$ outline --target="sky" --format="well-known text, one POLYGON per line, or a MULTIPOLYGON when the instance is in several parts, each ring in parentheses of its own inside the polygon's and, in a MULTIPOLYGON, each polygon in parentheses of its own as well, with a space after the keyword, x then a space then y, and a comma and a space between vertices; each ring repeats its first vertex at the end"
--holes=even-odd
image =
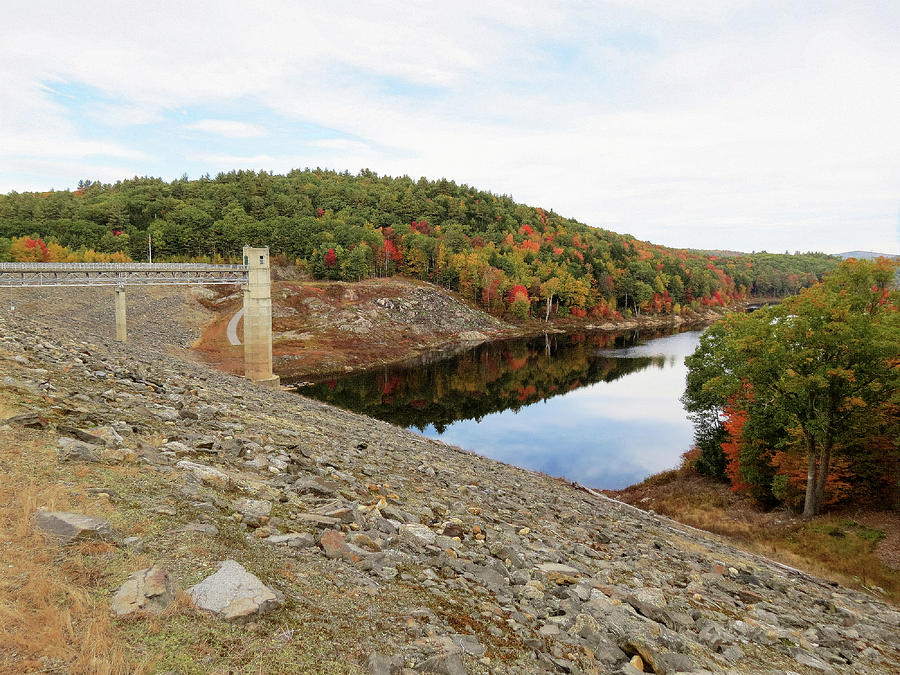
POLYGON ((410 2, 183 2, 17 2, 5 6, 0 35, 0 192, 75 188, 80 178, 109 182, 147 174, 168 180, 241 169, 283 172, 309 167, 455 180, 588 223, 668 246, 751 251, 900 251, 900 3, 895 0, 677 0, 410 2))

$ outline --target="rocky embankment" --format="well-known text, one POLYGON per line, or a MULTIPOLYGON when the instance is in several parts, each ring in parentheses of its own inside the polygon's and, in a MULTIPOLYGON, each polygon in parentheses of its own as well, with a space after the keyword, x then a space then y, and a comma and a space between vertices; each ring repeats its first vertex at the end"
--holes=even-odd
MULTIPOLYGON (((67 574, 77 558, 93 572, 82 580, 85 594, 117 616, 110 629, 131 660, 158 672, 492 673, 722 673, 895 673, 900 671, 900 613, 869 596, 782 567, 701 533, 558 480, 493 461, 284 391, 261 388, 241 379, 140 346, 119 344, 19 317, 0 316, 0 408, 8 419, 0 425, 0 464, 8 477, 26 470, 59 483, 54 499, 20 515, 30 526, 1 534, 0 564, 25 530, 46 532, 49 574, 67 574)), ((65 650, 42 654, 40 645, 17 634, 15 614, 7 614, 4 637, 20 647, 0 651, 0 670, 22 672, 23 658, 40 658, 45 671, 66 672, 65 650)), ((16 567, 2 563, 1 600, 28 581, 16 567)), ((0 509, 9 508, 18 486, 0 485, 0 509)))

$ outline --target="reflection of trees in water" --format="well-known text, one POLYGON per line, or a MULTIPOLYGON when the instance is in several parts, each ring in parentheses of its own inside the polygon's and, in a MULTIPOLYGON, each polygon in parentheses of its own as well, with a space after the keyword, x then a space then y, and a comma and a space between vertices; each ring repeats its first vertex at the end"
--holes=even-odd
MULTIPOLYGON (((487 343, 440 361, 421 359, 406 365, 362 373, 310 386, 300 390, 305 395, 405 427, 423 429, 431 423, 441 434, 449 424, 462 419, 480 419, 487 414, 510 409, 516 411, 524 407, 596 382, 611 382, 654 365, 661 369, 667 367, 668 356, 660 355, 618 358, 597 353, 610 348, 633 346, 639 342, 636 334, 573 333, 487 343)), ((642 340, 669 334, 661 332, 639 335, 642 340)))

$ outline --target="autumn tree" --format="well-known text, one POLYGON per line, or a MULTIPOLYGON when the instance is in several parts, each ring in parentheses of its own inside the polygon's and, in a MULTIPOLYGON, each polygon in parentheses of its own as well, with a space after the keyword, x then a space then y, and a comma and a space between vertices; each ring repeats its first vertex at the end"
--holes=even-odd
POLYGON ((48 262, 47 246, 41 238, 34 238, 27 236, 23 236, 12 241, 9 250, 9 255, 15 262, 48 262))
MULTIPOLYGON (((898 397, 900 389, 900 320, 898 291, 890 289, 895 263, 847 261, 820 283, 776 306, 747 315, 732 314, 716 325, 687 363, 691 371, 686 399, 689 409, 711 421, 726 405, 737 406, 743 416, 739 439, 732 436, 728 442, 742 444, 756 451, 755 461, 766 460, 776 453, 800 455, 806 459, 806 484, 803 513, 807 518, 820 512, 825 499, 825 489, 835 458, 877 430, 872 428, 876 420, 896 426, 896 421, 871 414, 898 397)), ((742 470, 741 478, 751 484, 771 479, 770 473, 752 477, 742 470)), ((770 491, 771 485, 756 485, 770 491)))

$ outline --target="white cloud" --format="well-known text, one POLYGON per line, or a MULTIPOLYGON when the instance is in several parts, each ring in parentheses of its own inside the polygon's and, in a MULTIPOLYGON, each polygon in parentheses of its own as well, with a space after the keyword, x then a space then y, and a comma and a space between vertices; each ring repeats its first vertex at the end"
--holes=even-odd
POLYGON ((324 139, 312 142, 310 145, 321 148, 338 150, 343 151, 356 151, 358 152, 371 150, 371 148, 367 143, 346 139, 341 139, 334 138, 330 139, 324 139))
POLYGON ((286 158, 278 158, 265 154, 259 154, 250 156, 246 156, 227 154, 200 154, 186 157, 187 159, 205 164, 217 166, 222 170, 227 170, 232 168, 239 169, 252 169, 267 170, 271 167, 277 165, 283 165, 291 160, 286 158))
POLYGON ((211 119, 205 119, 185 126, 186 129, 224 136, 230 138, 247 139, 264 137, 268 135, 267 131, 262 127, 256 124, 231 120, 211 119))
MULTIPOLYGON (((70 111, 40 86, 47 81, 80 83, 102 92, 104 102, 87 109, 94 120, 119 129, 139 128, 176 110, 199 106, 209 118, 186 127, 237 141, 260 141, 260 147, 218 153, 214 140, 202 161, 223 169, 310 166, 451 178, 548 207, 581 220, 671 245, 777 250, 871 248, 899 251, 896 226, 900 197, 900 88, 900 5, 874 2, 766 6, 753 2, 619 0, 596 3, 473 2, 449 6, 424 3, 268 3, 250 8, 244 2, 100 6, 90 13, 69 13, 65 6, 13 6, 0 30, 0 83, 5 93, 0 115, 0 155, 80 157, 98 151, 127 160, 141 157, 121 141, 91 135, 75 124, 70 111), (307 143, 303 156, 272 150, 282 140, 292 140, 295 124, 316 124, 335 131, 335 137, 307 143), (247 100, 265 119, 238 115, 247 100)), ((178 176, 188 153, 147 143, 178 176)))
POLYGON ((112 127, 131 127, 161 122, 165 119, 162 111, 156 107, 144 105, 130 104, 97 103, 88 106, 88 113, 93 120, 112 127))

